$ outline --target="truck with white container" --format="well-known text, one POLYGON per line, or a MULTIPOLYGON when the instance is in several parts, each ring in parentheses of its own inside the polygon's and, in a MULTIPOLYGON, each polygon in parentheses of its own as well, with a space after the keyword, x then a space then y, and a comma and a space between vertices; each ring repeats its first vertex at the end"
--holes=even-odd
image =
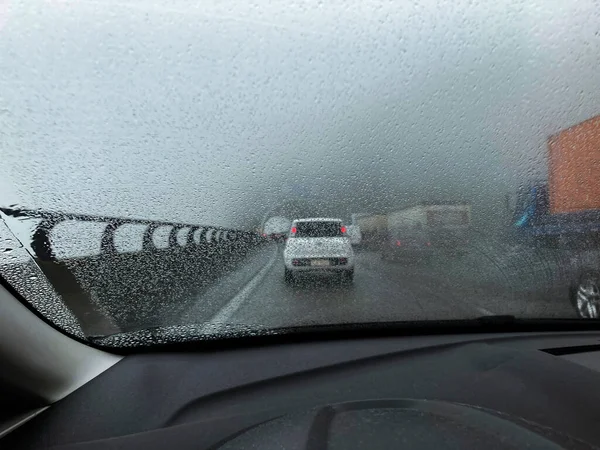
POLYGON ((263 236, 270 240, 277 242, 284 242, 288 235, 291 225, 292 221, 285 217, 275 216, 277 217, 272 217, 265 221, 262 232, 263 236))
POLYGON ((347 233, 346 233, 350 241, 351 245, 355 246, 359 246, 361 244, 362 240, 362 234, 360 226, 352 224, 347 226, 347 233))
POLYGON ((374 215, 361 215, 353 219, 360 230, 361 234, 361 247, 376 249, 380 244, 386 233, 387 227, 387 219, 386 215, 380 214, 374 215))

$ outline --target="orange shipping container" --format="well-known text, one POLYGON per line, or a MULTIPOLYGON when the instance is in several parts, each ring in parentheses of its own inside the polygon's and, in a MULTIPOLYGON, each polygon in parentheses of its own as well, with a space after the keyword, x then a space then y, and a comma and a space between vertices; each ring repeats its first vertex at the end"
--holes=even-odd
POLYGON ((562 131, 548 140, 549 154, 549 192, 550 210, 551 214, 577 212, 591 210, 600 210, 600 115, 562 131))

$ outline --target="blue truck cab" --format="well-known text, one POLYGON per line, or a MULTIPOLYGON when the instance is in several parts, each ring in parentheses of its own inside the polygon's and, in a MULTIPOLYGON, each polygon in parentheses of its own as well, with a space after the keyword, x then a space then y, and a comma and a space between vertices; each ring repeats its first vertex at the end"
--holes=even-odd
POLYGON ((537 182, 518 188, 516 205, 512 222, 512 228, 516 238, 522 242, 529 242, 539 245, 548 245, 553 246, 560 245, 575 246, 597 244, 600 239, 600 210, 592 210, 567 213, 552 214, 550 208, 550 201, 547 183, 543 182, 537 182))

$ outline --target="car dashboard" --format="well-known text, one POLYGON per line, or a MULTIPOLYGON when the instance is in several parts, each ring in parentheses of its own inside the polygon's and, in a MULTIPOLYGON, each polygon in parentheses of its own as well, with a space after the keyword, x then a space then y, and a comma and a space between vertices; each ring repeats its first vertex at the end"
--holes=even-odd
POLYGON ((584 449, 600 447, 598 424, 600 413, 600 333, 594 332, 455 334, 410 336, 346 337, 342 339, 307 339, 282 343, 275 339, 257 345, 172 352, 151 352, 129 355, 96 378, 54 405, 0 441, 2 448, 35 449, 39 448, 70 449, 224 449, 245 448, 276 449, 490 448, 555 448, 584 449))

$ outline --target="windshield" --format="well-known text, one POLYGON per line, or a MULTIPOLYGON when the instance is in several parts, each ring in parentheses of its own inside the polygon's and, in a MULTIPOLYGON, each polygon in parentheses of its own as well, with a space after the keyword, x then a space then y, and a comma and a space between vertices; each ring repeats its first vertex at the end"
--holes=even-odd
POLYGON ((518 318, 593 319, 600 317, 600 181, 600 72, 598 68, 600 11, 595 1, 351 0, 314 1, 74 0, 9 0, 0 3, 0 277, 29 305, 62 330, 99 344, 116 347, 211 339, 353 324, 474 319, 486 315, 513 315, 518 318), (298 239, 341 236, 345 239, 298 239))
POLYGON ((340 222, 322 221, 313 221, 309 222, 296 222, 292 229, 294 234, 290 237, 299 238, 309 238, 332 237, 340 237, 344 236, 342 229, 342 225, 340 222))

